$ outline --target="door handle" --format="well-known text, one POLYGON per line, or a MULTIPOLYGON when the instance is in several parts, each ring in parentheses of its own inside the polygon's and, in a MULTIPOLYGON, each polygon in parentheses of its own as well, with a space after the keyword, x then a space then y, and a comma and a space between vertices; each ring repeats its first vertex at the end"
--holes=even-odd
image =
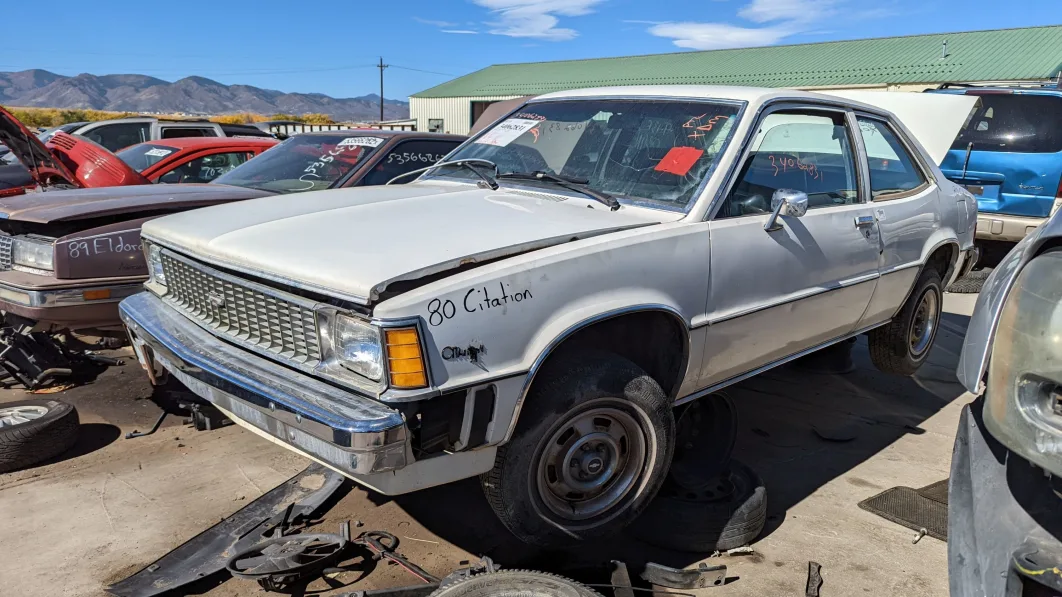
POLYGON ((877 219, 872 215, 856 216, 854 220, 856 228, 860 228, 874 225, 877 219))

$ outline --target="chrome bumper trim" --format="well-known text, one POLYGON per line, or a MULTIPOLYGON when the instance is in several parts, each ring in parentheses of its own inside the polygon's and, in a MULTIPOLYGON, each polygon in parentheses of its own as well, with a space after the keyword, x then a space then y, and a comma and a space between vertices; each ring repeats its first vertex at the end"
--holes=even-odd
POLYGON ((123 284, 56 289, 50 290, 31 290, 12 285, 4 282, 0 282, 0 303, 5 301, 18 305, 35 308, 48 307, 58 307, 88 304, 101 304, 118 302, 143 290, 143 284, 139 282, 131 284, 123 284), (83 297, 84 292, 110 290, 110 298, 89 300, 83 297))
POLYGON ((153 369, 156 362, 188 386, 191 391, 287 446, 310 455, 347 474, 367 474, 396 470, 412 462, 408 431, 401 413, 372 399, 346 391, 253 354, 220 340, 150 293, 144 292, 122 301, 119 310, 142 364, 153 369))

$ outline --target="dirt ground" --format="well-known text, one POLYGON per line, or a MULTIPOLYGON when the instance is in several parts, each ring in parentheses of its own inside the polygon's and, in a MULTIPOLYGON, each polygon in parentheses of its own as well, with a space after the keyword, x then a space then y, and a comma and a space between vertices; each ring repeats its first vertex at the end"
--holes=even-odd
MULTIPOLYGON (((857 508, 857 502, 896 485, 920 487, 948 477, 952 444, 961 407, 972 398, 956 383, 954 372, 974 296, 947 295, 945 318, 929 363, 912 379, 879 374, 870 364, 864 338, 853 349, 856 370, 843 376, 815 373, 795 365, 780 368, 726 390, 738 406, 741 427, 736 454, 760 473, 768 489, 768 522, 751 555, 717 557, 662 551, 623 537, 562 552, 539 552, 516 542, 494 518, 474 479, 391 499, 353 486, 327 514, 319 530, 334 533, 343 519, 364 522, 357 530, 382 529, 399 536, 402 554, 441 577, 465 561, 485 554, 507 568, 533 568, 559 572, 621 558, 635 566, 648 560, 682 568, 702 561, 729 566, 726 586, 698 591, 705 596, 756 595, 803 595, 809 559, 822 564, 823 596, 874 595, 938 596, 947 594, 946 545, 928 537, 912 545, 913 532, 857 508), (814 430, 841 430, 855 439, 843 442, 823 440, 814 430)), ((82 423, 79 441, 71 452, 31 469, 0 475, 0 595, 100 596, 105 586, 140 569, 303 469, 308 462, 235 426, 199 433, 172 416, 155 435, 126 441, 125 432, 148 429, 159 411, 147 398, 151 388, 135 363, 109 369, 92 384, 62 392, 58 397, 77 406, 82 423)), ((343 573, 335 581, 348 587, 334 590, 319 581, 304 594, 338 595, 342 592, 414 583, 394 566, 378 566, 361 580, 358 573, 343 573)), ((267 594, 251 581, 229 580, 219 585, 197 587, 196 592, 218 597, 267 594)), ((21 390, 1 390, 0 402, 24 398, 21 390)))

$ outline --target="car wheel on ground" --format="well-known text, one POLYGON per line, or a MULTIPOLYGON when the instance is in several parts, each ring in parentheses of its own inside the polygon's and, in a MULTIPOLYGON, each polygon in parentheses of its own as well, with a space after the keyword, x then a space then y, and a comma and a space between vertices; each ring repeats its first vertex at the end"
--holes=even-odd
POLYGON ((602 597, 599 593, 572 580, 552 574, 534 571, 514 570, 508 570, 476 575, 448 584, 444 584, 429 597, 602 597))
POLYGON ((670 478, 660 493, 628 530, 635 537, 654 546, 686 552, 706 553, 731 549, 749 544, 761 533, 766 521, 766 489, 762 480, 751 468, 737 460, 732 460, 727 472, 696 490, 683 487, 670 478))
POLYGON ((73 446, 77 439, 79 419, 76 409, 71 405, 59 401, 34 399, 0 403, 0 473, 21 469, 61 454, 73 446))
POLYGON ((868 332, 868 343, 871 360, 878 369, 886 373, 908 376, 913 375, 925 361, 929 354, 939 327, 943 298, 940 275, 935 269, 927 267, 921 274, 913 291, 896 316, 890 323, 868 332))
POLYGON ((674 449, 676 433, 672 405, 658 383, 637 365, 615 354, 596 353, 557 355, 538 375, 529 393, 512 439, 498 451, 494 468, 481 478, 483 489, 496 514, 510 531, 523 541, 544 546, 562 545, 619 531, 638 516, 655 495, 664 481, 674 449))

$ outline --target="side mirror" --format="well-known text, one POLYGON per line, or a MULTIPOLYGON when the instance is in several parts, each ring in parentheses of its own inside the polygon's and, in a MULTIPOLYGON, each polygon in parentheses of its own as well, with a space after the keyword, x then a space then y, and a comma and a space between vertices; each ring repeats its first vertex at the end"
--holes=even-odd
POLYGON ((809 199, 805 192, 789 189, 778 189, 773 193, 771 202, 772 212, 764 226, 764 231, 771 232, 783 228, 778 222, 779 216, 802 217, 807 213, 809 199))

